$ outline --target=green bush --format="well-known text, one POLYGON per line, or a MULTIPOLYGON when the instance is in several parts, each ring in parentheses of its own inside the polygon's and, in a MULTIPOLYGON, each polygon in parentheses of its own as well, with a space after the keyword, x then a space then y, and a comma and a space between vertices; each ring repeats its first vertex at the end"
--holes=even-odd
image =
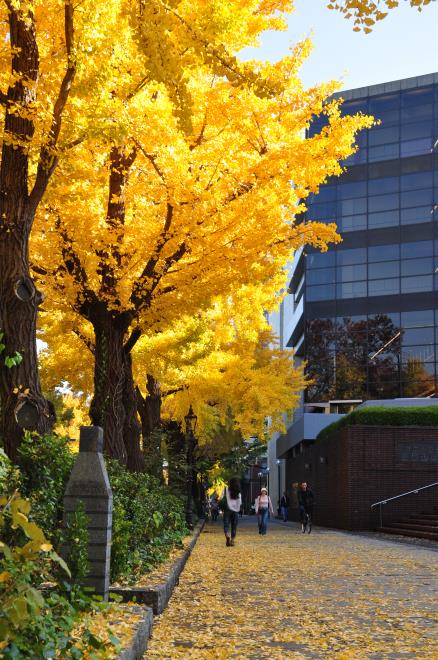
MULTIPOLYGON (((165 559, 172 548, 179 544, 187 532, 185 524, 184 507, 180 498, 170 494, 169 489, 155 478, 147 474, 132 474, 117 461, 105 459, 114 496, 113 519, 113 540, 111 556, 111 580, 122 578, 134 582, 137 576, 152 569, 156 564, 165 559)), ((34 434, 27 434, 19 450, 19 474, 6 457, 3 461, 0 454, 0 488, 3 472, 7 475, 15 474, 14 490, 17 489, 32 502, 31 519, 39 525, 49 539, 59 547, 62 540, 61 529, 64 492, 75 458, 68 448, 68 441, 50 433, 41 437, 34 434)), ((83 540, 75 547, 76 555, 70 558, 74 577, 80 580, 80 574, 84 569, 83 540)), ((3 531, 4 541, 16 543, 20 541, 20 530, 12 530, 6 526, 3 531)), ((70 521, 76 530, 74 538, 82 538, 81 526, 85 528, 82 520, 70 521)), ((68 530, 62 534, 71 534, 73 530, 68 530)), ((11 477, 5 476, 5 482, 11 477)))
POLYGON ((317 441, 325 439, 329 437, 335 432, 346 426, 358 425, 371 426, 438 426, 438 405, 420 407, 396 407, 392 408, 381 406, 375 406, 356 409, 347 415, 323 429, 318 435, 316 439, 317 441))
POLYGON ((20 484, 19 489, 22 495, 30 499, 32 506, 32 518, 42 529, 49 538, 53 539, 61 524, 63 511, 63 499, 66 485, 72 469, 75 458, 68 447, 68 440, 53 434, 40 435, 27 433, 19 449, 20 484))
POLYGON ((121 579, 133 583, 138 576, 152 569, 154 565, 165 559, 172 548, 181 543, 183 537, 188 533, 185 524, 183 502, 178 498, 170 494, 166 486, 160 484, 157 479, 147 474, 134 474, 129 472, 116 461, 107 460, 107 466, 114 499, 113 526, 113 537, 111 559, 111 577, 113 581, 121 579))
POLYGON ((62 657, 75 658, 92 657, 95 650, 105 651, 105 642, 85 631, 80 635, 71 636, 71 631, 78 623, 83 612, 103 608, 103 604, 89 598, 76 588, 65 590, 62 584, 55 583, 57 573, 61 570, 69 577, 69 571, 62 559, 57 555, 39 527, 27 517, 30 511, 29 503, 16 493, 11 496, 0 496, 0 535, 7 515, 11 518, 13 527, 21 529, 23 541, 15 546, 0 542, 0 656, 8 660, 62 657), (50 592, 47 596, 41 587, 44 581, 49 581, 53 584, 50 592))
POLYGON ((3 449, 0 448, 0 495, 12 494, 15 490, 17 490, 20 484, 20 473, 7 456, 3 449))
POLYGON ((88 529, 88 520, 83 502, 80 503, 76 511, 67 515, 66 525, 61 531, 59 545, 68 547, 68 554, 64 555, 68 563, 71 575, 71 580, 73 584, 80 584, 86 576, 88 572, 88 542, 89 538, 88 529))

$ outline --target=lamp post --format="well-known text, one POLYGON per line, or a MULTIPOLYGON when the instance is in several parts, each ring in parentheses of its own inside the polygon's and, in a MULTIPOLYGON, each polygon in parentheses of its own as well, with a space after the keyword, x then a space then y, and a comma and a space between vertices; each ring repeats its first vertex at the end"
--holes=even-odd
POLYGON ((185 422, 186 438, 186 461, 187 465, 186 478, 186 485, 187 489, 186 494, 186 522, 187 526, 191 531, 193 528, 193 481, 194 465, 195 433, 197 421, 197 417, 194 412, 191 404, 188 413, 184 418, 185 422))
POLYGON ((278 472, 277 477, 278 475, 278 507, 280 511, 281 491, 281 476, 280 467, 281 463, 280 459, 277 459, 276 461, 278 472))
POLYGON ((267 467, 266 470, 266 481, 267 481, 266 485, 268 492, 269 495, 269 467, 267 467))
POLYGON ((262 483, 262 478, 263 474, 260 470, 258 473, 259 481, 259 492, 261 491, 262 483))

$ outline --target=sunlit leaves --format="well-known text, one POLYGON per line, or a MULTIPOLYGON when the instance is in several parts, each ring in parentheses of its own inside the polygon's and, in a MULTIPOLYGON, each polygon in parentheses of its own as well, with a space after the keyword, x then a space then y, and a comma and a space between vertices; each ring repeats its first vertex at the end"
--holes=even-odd
MULTIPOLYGON (((374 27, 376 22, 383 20, 388 14, 389 10, 395 9, 400 5, 399 0, 343 0, 339 2, 329 1, 328 8, 340 11, 344 15, 346 19, 353 19, 354 31, 358 32, 362 31, 366 33, 370 33, 374 27)), ((409 0, 410 6, 416 8, 421 12, 423 7, 429 4, 433 0, 409 0)))

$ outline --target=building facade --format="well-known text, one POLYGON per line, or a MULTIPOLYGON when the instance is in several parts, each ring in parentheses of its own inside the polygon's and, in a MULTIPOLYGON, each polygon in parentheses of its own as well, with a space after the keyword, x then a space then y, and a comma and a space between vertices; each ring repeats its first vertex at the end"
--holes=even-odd
MULTIPOLYGON (((307 373, 312 381, 304 394, 303 406, 286 434, 276 439, 276 458, 286 458, 302 442, 312 441, 320 429, 361 402, 370 399, 436 397, 438 370, 438 73, 342 92, 344 114, 364 113, 373 115, 381 123, 358 136, 359 150, 345 162, 347 170, 341 177, 330 180, 309 200, 307 218, 324 222, 336 222, 343 241, 324 254, 308 248, 297 253, 292 266, 289 293, 282 306, 284 344, 294 349, 297 360, 305 360, 307 373)), ((317 118, 311 126, 311 135, 321 130, 324 120, 317 118)))

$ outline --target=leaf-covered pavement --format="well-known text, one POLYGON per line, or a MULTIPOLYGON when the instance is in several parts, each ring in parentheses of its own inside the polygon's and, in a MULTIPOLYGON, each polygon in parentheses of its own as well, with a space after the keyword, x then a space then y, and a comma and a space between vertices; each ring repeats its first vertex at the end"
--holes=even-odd
POLYGON ((258 536, 253 517, 240 522, 236 547, 226 548, 220 522, 208 525, 197 544, 166 611, 156 619, 146 658, 240 658, 244 659, 301 658, 373 659, 388 658, 405 658, 438 659, 438 554, 435 550, 325 530, 314 530, 311 535, 303 535, 294 527, 271 524, 267 536, 258 536))

